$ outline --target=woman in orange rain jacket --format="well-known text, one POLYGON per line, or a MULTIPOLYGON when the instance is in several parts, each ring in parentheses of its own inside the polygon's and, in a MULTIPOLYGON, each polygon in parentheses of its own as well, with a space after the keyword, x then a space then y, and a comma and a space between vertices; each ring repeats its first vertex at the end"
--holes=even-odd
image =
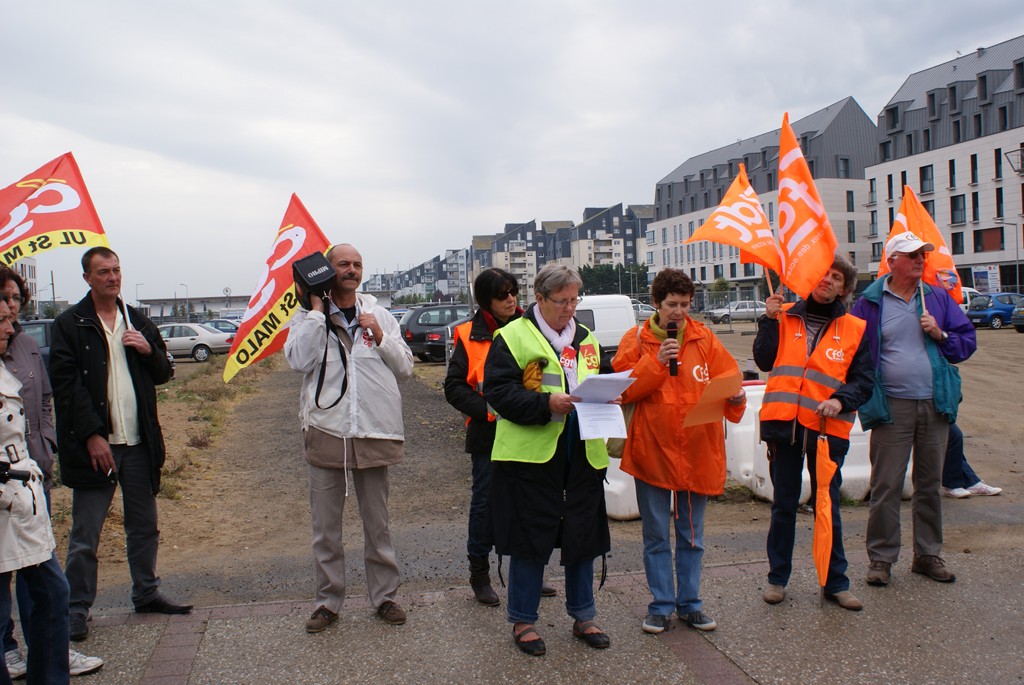
MULTIPOLYGON (((625 333, 612 363, 616 371, 631 370, 636 380, 623 396, 623 403, 636 403, 621 461, 621 470, 635 477, 637 498, 643 525, 645 572, 653 599, 641 628, 650 634, 665 631, 674 609, 685 624, 700 630, 713 630, 717 623, 703 611, 699 591, 703 552, 703 518, 708 496, 723 494, 725 481, 724 427, 721 421, 683 427, 684 420, 712 378, 740 373, 736 361, 707 326, 691 319, 688 314, 694 290, 693 281, 679 269, 661 269, 651 285, 652 302, 658 310, 646 323, 625 333), (673 558, 670 533, 672 523, 676 529, 675 588, 673 592, 673 558), (666 331, 673 326, 678 332, 673 338, 666 331)), ((742 389, 726 402, 725 418, 737 424, 745 411, 746 399, 742 389)))

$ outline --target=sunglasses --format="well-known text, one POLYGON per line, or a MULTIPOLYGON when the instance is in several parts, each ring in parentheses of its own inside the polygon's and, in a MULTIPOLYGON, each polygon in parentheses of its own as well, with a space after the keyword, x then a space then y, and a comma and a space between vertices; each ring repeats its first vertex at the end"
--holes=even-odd
POLYGON ((518 288, 504 290, 496 294, 493 299, 498 300, 504 300, 511 296, 518 296, 518 288))

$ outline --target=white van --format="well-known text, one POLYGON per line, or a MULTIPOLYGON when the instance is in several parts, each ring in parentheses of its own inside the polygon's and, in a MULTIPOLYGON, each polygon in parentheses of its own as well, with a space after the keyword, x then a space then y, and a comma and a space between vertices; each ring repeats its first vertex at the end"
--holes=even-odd
POLYGON ((963 301, 960 305, 960 308, 966 313, 971 300, 975 297, 981 294, 978 290, 968 287, 962 287, 963 301))
POLYGON ((638 324, 631 299, 625 295, 584 295, 575 312, 576 318, 585 326, 592 331, 602 350, 602 363, 608 367, 624 334, 638 324))

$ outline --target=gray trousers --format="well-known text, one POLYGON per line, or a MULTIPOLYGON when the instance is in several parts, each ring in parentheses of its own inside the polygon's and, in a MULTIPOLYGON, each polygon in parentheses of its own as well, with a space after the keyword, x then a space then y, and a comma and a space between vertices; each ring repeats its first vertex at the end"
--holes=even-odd
MULTIPOLYGON (((307 463, 313 534, 312 548, 315 568, 316 590, 315 607, 324 606, 332 612, 340 613, 346 592, 346 573, 342 529, 344 508, 346 500, 345 469, 321 468, 307 463)), ((364 562, 369 599, 375 608, 387 601, 394 601, 400 582, 399 569, 390 536, 388 512, 388 468, 384 467, 354 469, 349 472, 356 495, 364 534, 364 562)))
MULTIPOLYGON (((132 580, 132 601, 136 607, 156 599, 160 582, 156 569, 159 538, 156 497, 152 491, 150 473, 150 458, 144 444, 133 446, 111 445, 113 455, 122 492, 127 559, 132 580)), ((97 553, 101 532, 113 499, 116 485, 102 488, 77 488, 73 490, 72 509, 72 520, 65 571, 70 588, 69 613, 88 614, 97 593, 97 553)))
POLYGON ((915 556, 940 555, 942 543, 941 495, 940 488, 949 424, 935 409, 931 400, 910 400, 887 397, 893 423, 879 425, 872 429, 870 439, 871 486, 870 505, 866 535, 866 544, 869 560, 893 563, 897 561, 901 545, 900 504, 903 486, 912 449, 914 463, 912 472, 913 492, 912 500, 913 546, 915 556))

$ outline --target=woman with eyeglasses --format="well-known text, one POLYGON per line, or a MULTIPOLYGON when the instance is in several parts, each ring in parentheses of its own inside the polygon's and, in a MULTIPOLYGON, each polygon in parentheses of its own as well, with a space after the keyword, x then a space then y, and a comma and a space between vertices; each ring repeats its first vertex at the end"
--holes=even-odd
POLYGON ((593 591, 594 559, 607 553, 611 546, 602 485, 609 460, 603 439, 581 440, 572 393, 587 377, 599 373, 600 349, 594 335, 574 318, 582 281, 574 268, 550 263, 541 270, 535 281, 536 301, 520 318, 497 330, 484 366, 484 396, 498 419, 491 456, 493 476, 491 499, 496 552, 510 557, 506 619, 513 624, 513 641, 526 655, 541 656, 547 649, 536 628, 544 568, 554 548, 560 548, 565 577, 565 602, 567 614, 574 619, 572 634, 597 649, 610 647, 610 638, 594 621, 596 614, 593 591))

